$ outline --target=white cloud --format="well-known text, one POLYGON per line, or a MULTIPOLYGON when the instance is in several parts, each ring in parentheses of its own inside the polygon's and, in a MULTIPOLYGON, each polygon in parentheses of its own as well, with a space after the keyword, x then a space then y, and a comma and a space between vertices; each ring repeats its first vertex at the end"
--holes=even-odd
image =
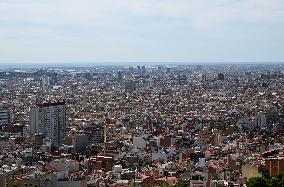
POLYGON ((47 1, 21 1, 7 1, 0 3, 0 20, 21 21, 25 21, 53 25, 82 25, 89 26, 107 24, 118 24, 115 22, 119 19, 125 20, 137 16, 158 16, 166 18, 181 18, 193 21, 197 26, 202 25, 212 25, 222 23, 229 21, 271 21, 275 19, 283 18, 284 10, 284 0, 196 0, 69 0, 47 1))
MULTIPOLYGON (((284 24, 284 0, 278 0, 4 0, 0 0, 0 62, 2 57, 14 59, 13 51, 28 59, 35 57, 47 56, 56 59, 117 59, 121 60, 125 57, 131 59, 140 58, 151 59, 164 59, 168 58, 185 59, 191 57, 197 61, 201 56, 208 59, 224 55, 222 47, 232 50, 225 53, 229 55, 241 56, 244 52, 249 51, 244 55, 248 56, 250 51, 259 44, 272 49, 271 41, 276 41, 274 46, 281 48, 282 44, 276 44, 279 34, 276 28, 284 24), (246 50, 247 38, 251 38, 251 50, 246 50), (263 29, 259 34, 255 34, 257 29, 256 25, 263 29), (247 25, 254 28, 250 30, 243 26, 247 25), (264 43, 258 42, 262 38, 266 39, 264 43), (239 48, 233 45, 238 42, 239 48), (271 27, 271 31, 264 30, 271 27), (222 44, 221 39, 226 40, 222 44), (235 27, 239 30, 234 32, 235 27)), ((259 55, 258 51, 250 54, 259 55)), ((284 42, 283 37, 278 40, 284 42)))

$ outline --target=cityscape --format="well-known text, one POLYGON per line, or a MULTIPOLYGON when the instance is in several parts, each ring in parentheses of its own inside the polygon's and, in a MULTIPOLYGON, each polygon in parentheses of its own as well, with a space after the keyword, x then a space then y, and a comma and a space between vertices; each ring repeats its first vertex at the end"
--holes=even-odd
POLYGON ((0 187, 284 187, 284 0, 0 0, 0 187))
POLYGON ((131 66, 48 67, 36 68, 2 68, 0 74, 0 187, 45 187, 140 186, 165 186, 216 187, 231 186, 235 187, 246 186, 283 186, 284 158, 284 66, 280 64, 266 64, 168 65, 140 65, 131 66))

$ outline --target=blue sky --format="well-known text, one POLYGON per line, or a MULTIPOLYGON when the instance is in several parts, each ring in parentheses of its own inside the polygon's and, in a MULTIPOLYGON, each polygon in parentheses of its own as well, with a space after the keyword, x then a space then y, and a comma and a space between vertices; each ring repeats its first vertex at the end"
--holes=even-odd
POLYGON ((46 63, 97 62, 154 62, 175 62, 179 63, 190 62, 284 62, 284 0, 279 0, 0 0, 0 63, 46 63))

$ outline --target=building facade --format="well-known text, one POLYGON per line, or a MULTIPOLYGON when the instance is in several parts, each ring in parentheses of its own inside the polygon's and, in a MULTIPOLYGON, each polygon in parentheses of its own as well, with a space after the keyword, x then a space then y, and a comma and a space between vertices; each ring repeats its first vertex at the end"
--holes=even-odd
POLYGON ((31 134, 36 134, 40 133, 47 137, 51 139, 53 143, 58 144, 59 144, 64 140, 66 133, 66 106, 65 102, 58 102, 54 103, 46 103, 38 105, 35 107, 30 108, 30 130, 31 134))
POLYGON ((9 109, 5 108, 0 108, 0 125, 6 125, 10 124, 11 120, 10 116, 10 112, 9 109))

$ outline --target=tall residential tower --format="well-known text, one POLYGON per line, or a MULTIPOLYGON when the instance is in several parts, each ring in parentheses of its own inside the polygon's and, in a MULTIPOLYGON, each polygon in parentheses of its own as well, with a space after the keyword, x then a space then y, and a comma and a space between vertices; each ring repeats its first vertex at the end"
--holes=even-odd
POLYGON ((40 104, 35 107, 30 108, 30 131, 33 135, 34 134, 40 133, 47 137, 51 139, 53 143, 58 144, 62 143, 65 137, 66 133, 66 106, 65 102, 56 102, 54 103, 46 103, 40 104))
POLYGON ((0 106, 0 125, 7 125, 11 123, 11 117, 10 112, 8 108, 1 108, 0 106))

